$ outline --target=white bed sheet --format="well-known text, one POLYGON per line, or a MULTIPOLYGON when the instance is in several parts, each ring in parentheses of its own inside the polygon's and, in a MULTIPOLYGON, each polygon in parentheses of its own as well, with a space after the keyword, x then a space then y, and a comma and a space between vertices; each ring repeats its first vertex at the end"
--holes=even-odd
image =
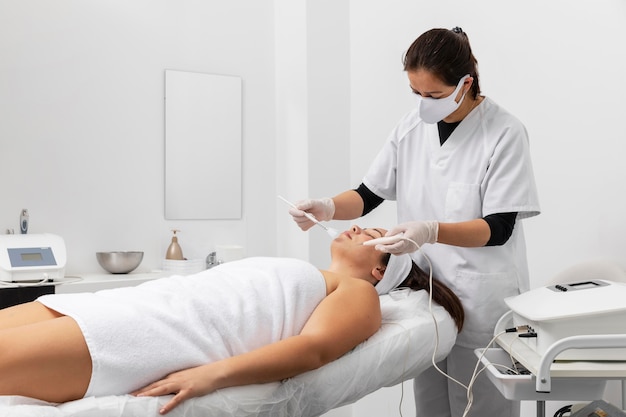
MULTIPOLYGON (((379 388, 391 386, 414 377, 430 366, 437 333, 428 306, 428 294, 424 291, 417 291, 400 300, 394 300, 388 295, 381 296, 383 323, 380 330, 373 336, 339 359, 318 369, 281 382, 224 389, 206 396, 189 400, 169 413, 170 417, 240 417, 263 416, 269 417, 318 416, 334 408, 354 402, 379 388)), ((53 404, 18 396, 0 396, 0 417, 146 417, 159 416, 158 410, 171 397, 138 398, 128 395, 91 397, 62 404, 53 404)), ((456 340, 456 329, 453 321, 443 308, 433 303, 433 311, 438 324, 438 346, 436 361, 444 358, 450 351, 456 340)))

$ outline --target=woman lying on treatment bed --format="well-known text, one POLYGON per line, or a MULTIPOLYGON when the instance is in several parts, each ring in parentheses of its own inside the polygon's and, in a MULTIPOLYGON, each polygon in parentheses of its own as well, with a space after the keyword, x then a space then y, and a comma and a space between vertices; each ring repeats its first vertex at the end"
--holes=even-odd
MULTIPOLYGON (((250 258, 223 264, 195 275, 163 278, 132 287, 101 291, 94 293, 46 295, 36 301, 0 310, 0 395, 20 395, 52 402, 64 402, 90 396, 132 394, 142 396, 176 395, 159 411, 165 414, 185 399, 204 395, 221 388, 282 380, 319 367, 340 357, 374 334, 382 324, 378 294, 400 285, 429 290, 428 276, 413 263, 408 255, 390 256, 360 243, 384 235, 387 230, 354 226, 331 242, 331 264, 327 270, 320 271, 307 262, 285 258, 250 258)), ((464 316, 460 301, 448 288, 433 279, 433 300, 447 309, 460 331, 464 316)))

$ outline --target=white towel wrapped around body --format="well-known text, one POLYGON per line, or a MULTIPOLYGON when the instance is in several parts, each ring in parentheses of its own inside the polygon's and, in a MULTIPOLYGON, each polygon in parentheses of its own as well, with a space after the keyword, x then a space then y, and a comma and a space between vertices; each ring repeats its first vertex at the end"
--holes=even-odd
POLYGON ((38 299, 43 305, 75 319, 84 334, 94 367, 86 396, 125 394, 144 386, 174 371, 200 365, 242 353, 299 333, 315 308, 326 295, 325 281, 320 271, 307 262, 285 258, 248 258, 240 261, 230 262, 191 276, 174 276, 145 283, 138 286, 105 290, 94 293, 46 295, 38 299))

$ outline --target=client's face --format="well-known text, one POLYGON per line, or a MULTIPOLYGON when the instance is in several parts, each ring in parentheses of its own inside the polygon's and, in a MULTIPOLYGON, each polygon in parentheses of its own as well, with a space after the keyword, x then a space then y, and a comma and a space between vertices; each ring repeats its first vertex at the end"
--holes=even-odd
POLYGON ((331 246, 331 251, 333 258, 340 257, 345 259, 346 257, 355 259, 356 261, 363 262, 367 260, 378 263, 383 255, 372 246, 365 246, 361 244, 366 241, 384 236, 387 230, 380 228, 367 228, 363 229, 355 225, 343 232, 332 241, 331 246))
POLYGON ((387 231, 386 229, 378 228, 367 228, 363 229, 356 225, 340 234, 335 240, 335 241, 349 245, 360 245, 365 241, 384 236, 387 231))
POLYGON ((331 267, 335 270, 343 269, 344 272, 355 277, 360 277, 374 283, 380 278, 375 275, 382 274, 386 265, 384 254, 376 250, 374 246, 365 246, 363 243, 370 240, 384 236, 387 230, 380 228, 369 228, 363 229, 356 225, 342 233, 333 240, 331 244, 331 267))

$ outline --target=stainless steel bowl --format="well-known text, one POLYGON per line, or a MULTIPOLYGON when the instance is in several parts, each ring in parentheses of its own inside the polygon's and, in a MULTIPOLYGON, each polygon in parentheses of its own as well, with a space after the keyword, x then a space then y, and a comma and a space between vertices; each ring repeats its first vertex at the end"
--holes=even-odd
POLYGON ((107 271, 114 274, 122 274, 129 273, 136 269, 140 264, 143 258, 143 251, 113 251, 111 252, 97 252, 96 255, 97 260, 101 267, 107 271))

